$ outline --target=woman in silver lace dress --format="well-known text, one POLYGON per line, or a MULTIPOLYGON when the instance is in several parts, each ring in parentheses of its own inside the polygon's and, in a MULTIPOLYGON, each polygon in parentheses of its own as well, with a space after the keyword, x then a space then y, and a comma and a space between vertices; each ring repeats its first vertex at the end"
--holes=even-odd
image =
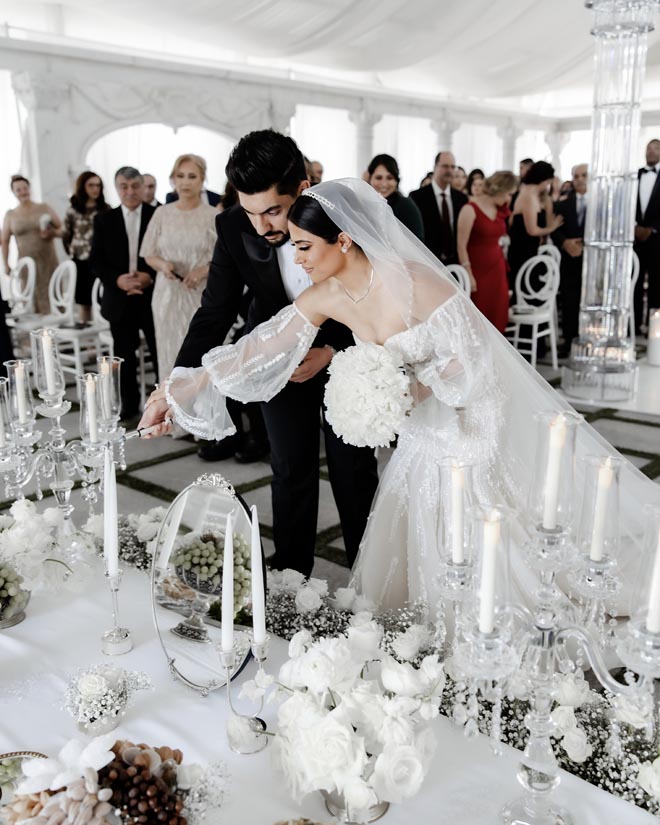
POLYGON ((216 239, 215 222, 218 210, 202 202, 201 195, 206 174, 206 163, 200 156, 188 154, 177 157, 171 174, 179 199, 158 208, 151 219, 141 245, 140 254, 158 273, 153 293, 152 308, 157 345, 159 374, 164 377, 170 374, 192 317, 200 304, 216 239))

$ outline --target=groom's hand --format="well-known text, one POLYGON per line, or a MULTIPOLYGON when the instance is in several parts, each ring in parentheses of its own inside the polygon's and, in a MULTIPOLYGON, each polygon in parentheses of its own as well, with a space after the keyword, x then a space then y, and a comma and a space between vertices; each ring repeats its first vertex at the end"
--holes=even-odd
POLYGON ((330 347, 326 346, 319 348, 312 348, 305 357, 301 363, 292 374, 290 381, 296 383, 302 383, 312 378, 316 375, 329 364, 334 353, 330 347))

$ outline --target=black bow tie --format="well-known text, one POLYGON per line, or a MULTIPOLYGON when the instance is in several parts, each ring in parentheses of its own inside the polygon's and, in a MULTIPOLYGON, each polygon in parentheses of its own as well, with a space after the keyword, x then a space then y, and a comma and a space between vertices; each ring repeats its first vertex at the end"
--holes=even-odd
POLYGON ((649 172, 657 174, 657 168, 654 166, 650 168, 647 167, 642 169, 641 172, 643 174, 649 172))

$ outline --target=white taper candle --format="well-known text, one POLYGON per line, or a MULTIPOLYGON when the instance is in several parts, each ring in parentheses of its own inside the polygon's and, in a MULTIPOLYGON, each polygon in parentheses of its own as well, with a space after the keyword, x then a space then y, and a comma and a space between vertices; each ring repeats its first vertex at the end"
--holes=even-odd
POLYGON ((479 630, 483 633, 492 633, 494 628, 495 600, 495 589, 497 558, 497 549, 500 536, 500 522, 488 520, 484 523, 483 530, 482 565, 480 588, 479 621, 479 630))
POLYGON ((556 528, 562 454, 566 436, 566 423, 562 414, 559 414, 550 425, 550 431, 548 457, 545 482, 545 493, 542 525, 544 529, 552 530, 556 528))
POLYGON ((253 625, 253 635, 255 644, 263 644, 266 636, 265 615, 265 594, 259 524, 256 505, 252 505, 251 510, 251 570, 253 625))
POLYGON ((54 340, 49 330, 44 330, 42 334, 42 349, 44 369, 47 392, 49 396, 55 396, 56 392, 56 378, 55 369, 54 346, 54 340))
POLYGON ((85 380, 85 389, 87 409, 87 418, 90 443, 98 443, 97 405, 96 407, 96 385, 94 375, 88 374, 85 380))
POLYGON ((222 578, 221 637, 222 653, 229 653, 233 650, 234 638, 234 573, 233 532, 233 525, 231 513, 228 513, 226 523, 222 578))
POLYGON ((598 471, 597 487, 594 510, 594 515, 590 551, 590 560, 597 562, 602 561, 604 539, 605 523, 607 512, 608 499, 614 476, 614 472, 609 456, 603 465, 601 465, 598 471))
POLYGON ((15 385, 17 405, 17 410, 18 420, 20 424, 25 424, 27 421, 26 384, 24 364, 19 362, 16 366, 15 371, 15 385))
POLYGON ((464 560, 464 471, 462 467, 456 466, 452 466, 451 471, 451 529, 452 561, 456 564, 461 564, 464 560))
POLYGON ((117 493, 115 468, 112 448, 108 447, 105 451, 104 458, 104 542, 104 556, 106 567, 106 571, 109 576, 116 576, 118 572, 118 536, 117 513, 117 493))

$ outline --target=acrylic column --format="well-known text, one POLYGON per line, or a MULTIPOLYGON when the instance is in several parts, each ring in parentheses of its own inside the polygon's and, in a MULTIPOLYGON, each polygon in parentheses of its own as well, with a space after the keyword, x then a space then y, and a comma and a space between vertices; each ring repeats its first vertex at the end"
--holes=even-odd
POLYGON ((587 0, 586 5, 593 10, 595 19, 592 31, 596 41, 594 103, 592 122, 592 161, 590 167, 582 288, 578 339, 573 341, 569 363, 563 370, 562 387, 570 397, 595 401, 626 400, 634 395, 637 371, 635 362, 634 331, 630 327, 632 257, 637 191, 636 156, 640 122, 642 89, 645 71, 648 32, 653 29, 658 0, 587 0))

